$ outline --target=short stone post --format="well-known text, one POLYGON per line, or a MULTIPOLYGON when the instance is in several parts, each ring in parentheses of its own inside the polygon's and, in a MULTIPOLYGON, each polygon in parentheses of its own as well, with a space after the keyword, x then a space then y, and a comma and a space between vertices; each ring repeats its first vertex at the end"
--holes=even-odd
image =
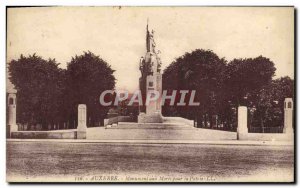
POLYGON ((86 139, 86 133, 87 129, 86 120, 86 105, 84 104, 79 104, 78 107, 78 118, 77 135, 77 139, 86 139))
POLYGON ((248 133, 247 120, 247 107, 245 106, 239 106, 238 109, 238 121, 237 134, 237 138, 238 140, 241 139, 241 135, 243 134, 247 134, 248 133))
POLYGON ((293 102, 292 98, 285 98, 284 105, 284 126, 283 133, 289 134, 293 134, 293 125, 292 127, 293 123, 293 102))
POLYGON ((18 127, 16 123, 16 94, 14 93, 10 93, 8 96, 8 121, 9 135, 10 138, 11 133, 12 132, 18 131, 18 127))
POLYGON ((104 127, 106 127, 108 125, 109 121, 109 119, 104 119, 104 127))

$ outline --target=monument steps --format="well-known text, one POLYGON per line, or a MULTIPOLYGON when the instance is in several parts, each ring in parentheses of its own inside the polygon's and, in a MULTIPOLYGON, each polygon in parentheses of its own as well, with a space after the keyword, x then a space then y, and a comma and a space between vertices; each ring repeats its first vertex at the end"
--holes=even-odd
POLYGON ((119 122, 118 124, 114 124, 105 128, 110 129, 195 129, 192 126, 180 123, 144 123, 126 122, 119 122))
POLYGON ((87 139, 94 140, 100 139, 103 140, 120 140, 121 143, 123 139, 124 140, 182 140, 236 140, 237 137, 236 132, 221 131, 217 130, 205 129, 191 127, 187 128, 183 128, 177 127, 171 129, 172 125, 166 126, 166 128, 147 128, 146 125, 141 128, 122 128, 123 124, 122 126, 111 128, 99 127, 87 128, 87 139))
POLYGON ((164 123, 175 124, 182 124, 192 126, 194 126, 194 121, 192 120, 187 119, 180 117, 163 117, 163 121, 164 123))

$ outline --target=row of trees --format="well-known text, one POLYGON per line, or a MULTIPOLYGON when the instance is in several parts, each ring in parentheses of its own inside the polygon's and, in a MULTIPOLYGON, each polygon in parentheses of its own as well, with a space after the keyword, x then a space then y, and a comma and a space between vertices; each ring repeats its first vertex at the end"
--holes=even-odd
MULTIPOLYGON (((172 92, 172 90, 196 90, 195 101, 200 102, 200 106, 163 106, 163 116, 179 116, 197 120, 197 122, 204 122, 205 126, 212 125, 216 122, 216 116, 219 123, 227 127, 236 127, 236 113, 238 105, 244 105, 248 107, 250 116, 249 120, 252 126, 261 127, 283 126, 283 102, 285 97, 293 97, 294 91, 294 81, 288 77, 273 79, 276 69, 273 62, 269 59, 261 56, 255 58, 237 59, 228 62, 223 58, 219 58, 213 51, 197 49, 178 58, 165 69, 163 75, 163 89, 172 92)), ((105 90, 114 90, 116 80, 110 65, 99 57, 90 52, 85 52, 83 55, 72 57, 66 69, 61 69, 55 59, 45 60, 35 54, 27 57, 21 55, 19 59, 10 61, 9 66, 10 79, 18 91, 17 96, 17 123, 33 125, 41 124, 45 130, 50 125, 67 123, 69 128, 74 128, 77 124, 77 106, 82 103, 87 105, 88 119, 88 125, 98 125, 105 117, 109 109, 100 105, 99 96, 105 90)), ((118 107, 121 115, 137 114, 138 106, 128 108, 123 103, 118 107)))
POLYGON ((208 124, 213 125, 216 121, 216 114, 218 118, 218 122, 228 127, 236 126, 236 111, 238 106, 243 105, 249 107, 250 122, 251 126, 260 127, 271 127, 283 125, 283 102, 285 97, 293 97, 294 89, 294 82, 290 77, 285 77, 273 80, 276 69, 273 62, 269 59, 261 56, 255 58, 237 59, 228 62, 223 58, 219 58, 213 51, 207 50, 197 49, 178 58, 164 70, 163 79, 163 89, 170 90, 196 90, 196 101, 200 102, 200 107, 178 106, 167 106, 163 108, 163 114, 170 116, 176 115, 192 119, 197 119, 198 122, 204 122, 205 126, 208 124))
POLYGON ((114 70, 104 60, 90 52, 86 52, 82 55, 73 57, 67 65, 67 69, 62 69, 58 67, 59 63, 54 59, 45 60, 35 54, 28 57, 21 55, 19 59, 11 61, 9 65, 10 80, 18 91, 17 96, 17 122, 23 124, 35 125, 40 124, 46 130, 50 124, 52 126, 65 123, 71 128, 77 126, 77 108, 78 104, 87 104, 88 124, 93 125, 98 124, 104 117, 108 109, 99 104, 99 96, 101 92, 107 89, 114 89, 115 85, 115 78, 113 75, 114 70))

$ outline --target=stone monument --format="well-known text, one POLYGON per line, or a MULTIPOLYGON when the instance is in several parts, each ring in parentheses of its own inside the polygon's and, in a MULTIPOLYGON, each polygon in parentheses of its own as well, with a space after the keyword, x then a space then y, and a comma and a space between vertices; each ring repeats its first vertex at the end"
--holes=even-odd
POLYGON ((77 139, 86 139, 86 133, 87 129, 86 120, 86 105, 84 104, 79 104, 78 107, 78 118, 77 135, 77 139))
POLYGON ((293 102, 292 98, 285 98, 284 105, 284 126, 283 133, 289 134, 293 134, 293 102))
POLYGON ((146 52, 145 56, 140 58, 140 66, 141 76, 139 80, 139 86, 141 93, 143 101, 143 105, 140 106, 139 109, 138 123, 162 123, 163 119, 161 113, 161 100, 160 96, 157 100, 149 100, 149 104, 147 104, 147 97, 150 99, 154 95, 154 91, 161 96, 162 90, 162 82, 161 65, 161 61, 159 55, 159 51, 156 51, 156 45, 154 39, 154 33, 153 29, 150 33, 147 22, 146 33, 146 52))

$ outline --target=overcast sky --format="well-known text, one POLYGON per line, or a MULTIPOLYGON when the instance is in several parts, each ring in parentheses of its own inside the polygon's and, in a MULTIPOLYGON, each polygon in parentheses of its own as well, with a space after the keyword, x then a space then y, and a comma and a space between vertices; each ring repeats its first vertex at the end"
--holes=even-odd
POLYGON ((197 48, 211 49, 220 57, 224 57, 229 61, 235 58, 242 58, 255 57, 262 55, 271 59, 277 68, 276 77, 287 76, 294 77, 294 15, 293 8, 246 8, 237 7, 233 8, 197 7, 166 7, 162 8, 156 7, 121 7, 54 7, 50 8, 8 8, 7 60, 19 58, 20 54, 26 55, 35 53, 45 58, 55 58, 60 64, 60 68, 65 68, 72 56, 83 54, 83 51, 91 51, 109 63, 115 71, 118 89, 127 89, 131 91, 138 88, 138 79, 141 75, 138 68, 140 56, 145 55, 145 42, 147 18, 149 18, 149 26, 154 30, 157 49, 161 51, 162 69, 167 66, 178 57, 197 48))

